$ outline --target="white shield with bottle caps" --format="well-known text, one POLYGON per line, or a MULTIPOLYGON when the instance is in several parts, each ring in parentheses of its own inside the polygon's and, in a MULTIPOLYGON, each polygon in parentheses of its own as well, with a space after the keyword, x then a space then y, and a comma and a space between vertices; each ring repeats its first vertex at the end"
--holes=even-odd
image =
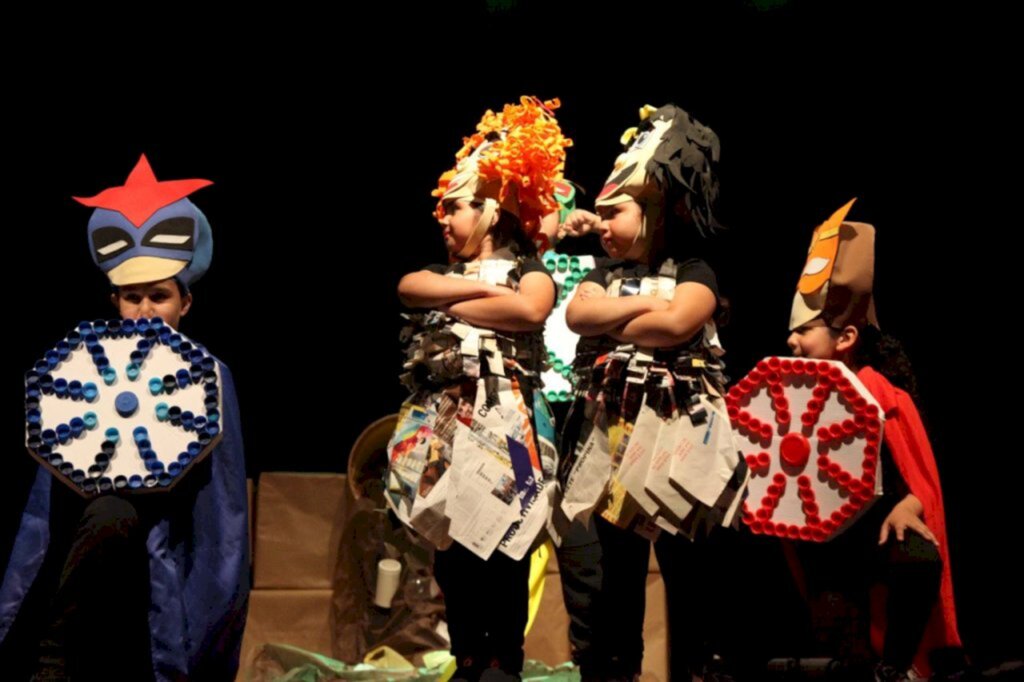
POLYGON ((749 495, 743 506, 743 522, 752 532, 799 540, 823 542, 835 537, 856 520, 882 492, 880 456, 884 419, 879 403, 846 365, 840 362, 771 357, 760 361, 753 370, 731 388, 725 400, 736 435, 738 448, 750 467, 749 495))
POLYGON ((221 404, 221 375, 217 361, 202 347, 156 318, 151 319, 83 322, 43 355, 26 374, 26 443, 29 453, 60 480, 85 498, 113 492, 153 492, 171 490, 220 441, 224 426, 221 404))

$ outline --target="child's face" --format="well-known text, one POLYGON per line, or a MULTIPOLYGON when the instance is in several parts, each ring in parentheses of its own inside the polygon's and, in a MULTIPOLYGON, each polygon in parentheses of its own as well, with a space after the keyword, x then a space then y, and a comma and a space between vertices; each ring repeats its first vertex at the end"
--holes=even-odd
POLYGON ((443 234, 446 248, 450 254, 459 254, 472 235, 480 216, 480 210, 473 207, 471 203, 463 199, 444 201, 445 215, 438 220, 443 229, 443 234))
POLYGON ((827 326, 821 325, 810 326, 806 325, 794 329, 786 341, 795 356, 804 358, 828 360, 834 358, 837 353, 837 340, 827 326))
POLYGON ((161 281, 121 286, 111 297, 122 318, 133 319, 159 317, 166 323, 175 329, 179 328, 180 320, 188 311, 192 302, 191 292, 182 298, 178 285, 172 277, 161 281))
POLYGON ((608 206, 602 206, 597 209, 602 221, 598 227, 602 246, 609 257, 641 259, 646 253, 635 253, 634 245, 645 251, 647 247, 638 243, 637 238, 641 231, 643 214, 640 205, 632 200, 608 206))
POLYGON ((819 318, 794 330, 788 338, 787 343, 795 355, 812 359, 848 361, 848 356, 858 341, 860 332, 856 326, 848 325, 841 329, 827 327, 819 318))

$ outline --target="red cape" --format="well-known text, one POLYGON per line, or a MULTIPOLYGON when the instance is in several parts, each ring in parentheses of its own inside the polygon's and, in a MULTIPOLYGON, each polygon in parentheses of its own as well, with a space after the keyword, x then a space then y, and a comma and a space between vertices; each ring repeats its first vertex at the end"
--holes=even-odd
MULTIPOLYGON (((916 406, 910 396, 904 391, 893 386, 886 378, 870 367, 864 367, 857 374, 864 385, 879 402, 886 417, 883 433, 883 437, 895 464, 911 492, 923 505, 924 522, 937 539, 943 564, 939 600, 933 612, 914 661, 915 669, 922 674, 930 674, 927 654, 935 648, 961 646, 957 626, 943 503, 938 471, 931 446, 916 406)), ((881 652, 886 623, 884 608, 876 608, 873 602, 871 635, 873 648, 881 652)))

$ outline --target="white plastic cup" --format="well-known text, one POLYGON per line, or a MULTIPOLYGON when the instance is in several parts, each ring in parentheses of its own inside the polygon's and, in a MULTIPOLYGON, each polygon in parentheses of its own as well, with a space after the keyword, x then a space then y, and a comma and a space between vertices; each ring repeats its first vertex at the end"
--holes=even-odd
POLYGON ((381 608, 389 609, 395 594, 398 590, 402 567, 399 561, 392 559, 381 559, 378 564, 378 569, 374 604, 381 608))

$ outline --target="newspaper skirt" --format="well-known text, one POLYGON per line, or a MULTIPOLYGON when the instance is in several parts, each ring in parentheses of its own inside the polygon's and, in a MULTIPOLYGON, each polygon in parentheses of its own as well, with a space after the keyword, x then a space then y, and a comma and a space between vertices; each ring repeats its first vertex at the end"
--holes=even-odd
POLYGON ((554 493, 555 450, 553 417, 541 391, 523 378, 513 373, 468 378, 439 390, 418 390, 401 406, 398 423, 388 447, 387 502, 399 518, 441 550, 456 541, 485 560, 496 550, 520 560, 534 547, 549 522, 554 493))
POLYGON ((560 509, 570 520, 595 513, 611 523, 654 539, 661 531, 693 537, 718 525, 733 525, 743 499, 749 474, 745 460, 740 457, 717 381, 701 358, 684 354, 669 365, 630 346, 623 346, 597 358, 578 393, 563 431, 563 449, 558 476, 561 492, 560 509))

